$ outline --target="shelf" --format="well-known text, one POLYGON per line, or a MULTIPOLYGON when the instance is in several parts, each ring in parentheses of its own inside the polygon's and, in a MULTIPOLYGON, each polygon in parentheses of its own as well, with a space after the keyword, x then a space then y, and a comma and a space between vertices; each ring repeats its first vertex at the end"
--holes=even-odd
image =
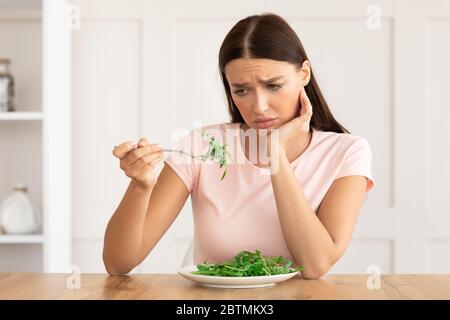
POLYGON ((26 120, 42 120, 43 118, 43 113, 41 112, 0 112, 0 121, 10 121, 21 120, 19 121, 26 120))
POLYGON ((43 243, 43 235, 39 234, 33 234, 29 235, 0 235, 0 244, 16 244, 39 243, 43 243))
POLYGON ((8 234, 0 234, 0 272, 22 270, 29 272, 65 272, 72 259, 71 251, 72 241, 70 234, 71 228, 71 183, 72 171, 70 163, 71 155, 71 100, 70 96, 72 63, 70 46, 72 31, 67 26, 67 6, 70 0, 0 0, 0 21, 1 55, 5 54, 12 62, 11 73, 19 86, 15 92, 15 101, 20 101, 15 112, 0 112, 0 150, 6 150, 10 157, 0 157, 0 195, 9 195, 11 186, 15 183, 23 181, 33 187, 36 206, 42 199, 42 223, 45 227, 45 237, 42 233, 18 235, 8 234))

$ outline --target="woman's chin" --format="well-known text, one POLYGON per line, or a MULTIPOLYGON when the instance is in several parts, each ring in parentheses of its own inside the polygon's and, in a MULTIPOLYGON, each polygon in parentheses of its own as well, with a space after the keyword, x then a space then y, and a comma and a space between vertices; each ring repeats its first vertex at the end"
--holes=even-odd
POLYGON ((283 124, 279 124, 278 122, 274 124, 266 127, 261 127, 255 126, 254 129, 258 131, 262 131, 266 130, 269 131, 273 131, 273 130, 278 128, 283 124))
POLYGON ((258 133, 262 133, 267 132, 268 134, 272 132, 274 130, 279 128, 282 124, 276 123, 275 123, 273 125, 265 127, 261 127, 254 124, 250 127, 247 126, 247 129, 251 129, 250 128, 254 130, 258 133))

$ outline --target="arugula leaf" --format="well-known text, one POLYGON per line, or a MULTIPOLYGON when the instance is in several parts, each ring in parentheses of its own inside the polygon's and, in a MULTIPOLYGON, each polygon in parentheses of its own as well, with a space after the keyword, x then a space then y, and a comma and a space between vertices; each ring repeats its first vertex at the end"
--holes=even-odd
POLYGON ((281 256, 269 257, 263 257, 258 249, 254 252, 248 251, 242 251, 235 256, 231 261, 215 264, 210 264, 206 261, 202 264, 197 265, 197 271, 193 271, 192 274, 214 276, 237 277, 260 276, 276 275, 281 274, 286 274, 299 271, 303 271, 303 265, 295 268, 291 268, 292 261, 281 256))
POLYGON ((224 165, 225 167, 224 172, 220 180, 222 181, 225 176, 227 171, 226 167, 227 161, 227 157, 229 154, 226 149, 227 144, 223 145, 221 145, 216 141, 214 137, 209 135, 208 133, 204 133, 203 136, 207 138, 209 147, 206 153, 203 157, 203 160, 211 159, 212 161, 216 161, 220 166, 221 169, 224 165))

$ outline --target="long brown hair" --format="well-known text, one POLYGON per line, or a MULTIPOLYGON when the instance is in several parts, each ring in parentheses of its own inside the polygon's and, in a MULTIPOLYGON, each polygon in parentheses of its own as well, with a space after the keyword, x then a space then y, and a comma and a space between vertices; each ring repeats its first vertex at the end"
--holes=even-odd
MULTIPOLYGON (((264 59, 269 59, 288 62, 300 68, 304 61, 309 60, 300 40, 295 32, 284 19, 275 14, 269 13, 249 16, 236 23, 226 36, 220 48, 219 55, 219 65, 221 77, 226 93, 228 104, 228 111, 231 117, 231 123, 245 122, 243 118, 235 104, 232 98, 230 87, 225 75, 225 67, 231 60, 241 58, 255 59, 259 58, 264 59)), ((325 131, 330 131, 338 133, 349 133, 333 116, 323 95, 318 85, 311 67, 311 78, 305 89, 313 107, 313 115, 310 122, 310 126, 318 130, 325 131)))

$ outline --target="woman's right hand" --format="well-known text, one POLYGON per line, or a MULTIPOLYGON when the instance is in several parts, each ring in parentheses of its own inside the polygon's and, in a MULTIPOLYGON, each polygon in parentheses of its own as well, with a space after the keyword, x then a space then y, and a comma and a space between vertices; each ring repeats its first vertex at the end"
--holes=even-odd
POLYGON ((141 138, 136 145, 133 145, 132 141, 125 142, 117 146, 113 150, 113 155, 120 159, 120 167, 125 173, 129 177, 136 183, 138 187, 146 190, 147 189, 153 188, 156 183, 158 175, 155 171, 155 167, 160 161, 164 159, 164 154, 161 152, 162 146, 155 144, 149 144, 146 138, 141 138))

